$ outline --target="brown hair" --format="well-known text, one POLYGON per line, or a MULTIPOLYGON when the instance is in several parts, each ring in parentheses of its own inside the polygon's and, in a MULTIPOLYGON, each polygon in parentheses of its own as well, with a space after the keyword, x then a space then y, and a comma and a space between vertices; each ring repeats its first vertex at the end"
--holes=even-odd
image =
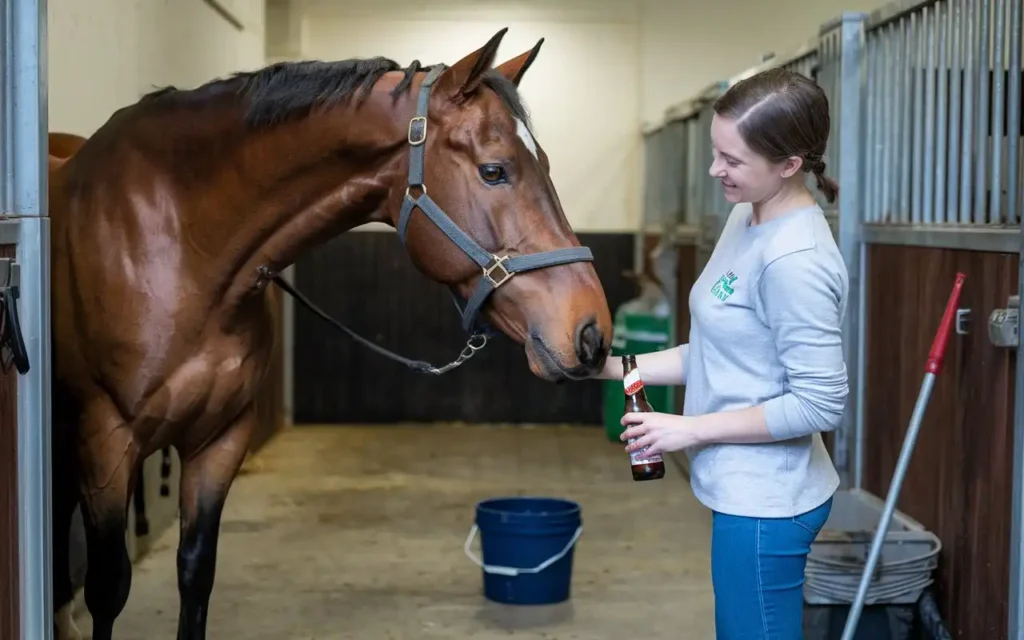
POLYGON ((736 120, 740 135, 751 149, 775 164, 795 155, 803 160, 803 170, 815 176, 818 188, 825 196, 829 204, 835 203, 839 189, 836 182, 825 175, 826 165, 823 159, 830 131, 830 119, 828 98, 820 86, 801 74, 781 68, 773 68, 756 74, 735 84, 716 100, 713 107, 717 114, 736 120))

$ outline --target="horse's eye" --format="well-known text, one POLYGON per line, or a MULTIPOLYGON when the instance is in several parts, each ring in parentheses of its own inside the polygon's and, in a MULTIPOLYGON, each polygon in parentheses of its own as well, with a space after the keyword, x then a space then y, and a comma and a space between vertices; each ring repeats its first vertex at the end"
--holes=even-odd
POLYGON ((506 175, 504 167, 498 164, 486 164, 479 167, 479 173, 483 180, 489 184, 499 184, 506 181, 506 175))

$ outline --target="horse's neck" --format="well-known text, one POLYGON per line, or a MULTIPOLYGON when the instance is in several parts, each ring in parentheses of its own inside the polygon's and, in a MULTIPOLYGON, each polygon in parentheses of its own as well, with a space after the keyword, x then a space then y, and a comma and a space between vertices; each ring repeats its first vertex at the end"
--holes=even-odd
POLYGON ((276 273, 293 263, 304 252, 345 231, 371 221, 387 197, 400 164, 403 133, 393 114, 391 104, 370 100, 360 108, 339 107, 331 114, 279 125, 274 130, 252 134, 238 145, 234 158, 227 160, 225 166, 238 168, 227 171, 218 188, 234 202, 228 205, 223 233, 211 237, 230 272, 229 296, 237 297, 256 284, 263 266, 276 273), (380 139, 392 141, 382 147, 380 139))

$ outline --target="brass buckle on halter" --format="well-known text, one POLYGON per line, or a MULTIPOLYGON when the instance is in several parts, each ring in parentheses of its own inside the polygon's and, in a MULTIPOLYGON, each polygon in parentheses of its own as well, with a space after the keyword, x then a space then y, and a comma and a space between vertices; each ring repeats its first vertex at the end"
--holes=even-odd
POLYGON ((487 278, 491 283, 494 289, 498 288, 511 278, 515 273, 510 271, 504 266, 504 262, 508 259, 508 255, 499 257, 497 256, 492 256, 494 261, 488 266, 483 269, 483 277, 487 278), (491 274, 500 269, 501 278, 497 281, 491 274))
POLYGON ((413 146, 418 146, 424 143, 426 138, 427 126, 427 118, 424 116, 416 116, 411 119, 409 123, 407 137, 409 144, 413 146), (417 133, 418 137, 414 138, 417 133))

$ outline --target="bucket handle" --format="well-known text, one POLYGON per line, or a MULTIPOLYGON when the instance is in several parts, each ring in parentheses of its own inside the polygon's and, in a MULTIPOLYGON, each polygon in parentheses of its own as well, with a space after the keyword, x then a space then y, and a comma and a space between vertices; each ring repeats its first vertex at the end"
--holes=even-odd
POLYGON ((478 529, 478 525, 474 523, 464 545, 465 554, 486 573, 515 577, 521 574, 531 574, 540 572, 564 557, 578 540, 583 530, 582 524, 578 527, 570 540, 563 549, 547 560, 533 568, 517 568, 486 564, 471 551, 470 547, 478 529))

